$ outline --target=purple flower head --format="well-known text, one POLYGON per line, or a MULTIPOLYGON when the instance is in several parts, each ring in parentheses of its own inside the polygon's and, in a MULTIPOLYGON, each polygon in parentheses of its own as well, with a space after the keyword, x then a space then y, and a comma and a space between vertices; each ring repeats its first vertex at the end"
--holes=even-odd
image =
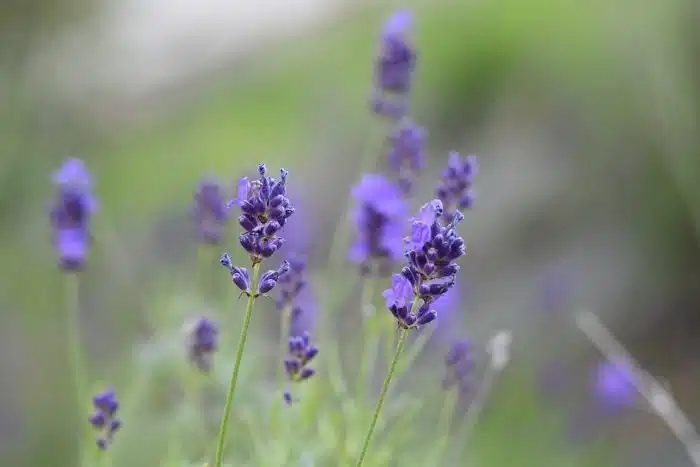
POLYGON ((425 303, 415 311, 413 308, 413 304, 416 299, 413 286, 407 278, 399 273, 392 276, 392 284, 391 288, 384 291, 383 295, 387 307, 396 319, 399 326, 406 329, 417 329, 421 326, 427 324, 435 319, 437 315, 435 311, 429 307, 429 303, 425 303))
POLYGON ((473 350, 470 342, 466 340, 457 340, 450 348, 445 358, 446 375, 443 381, 443 388, 447 390, 456 386, 461 393, 465 393, 469 391, 474 368, 473 350))
POLYGON ((194 203, 191 209, 191 214, 197 230, 197 236, 202 243, 214 245, 221 243, 222 231, 228 218, 228 215, 220 184, 215 179, 204 179, 198 186, 194 194, 194 203))
POLYGON ((83 269, 91 242, 90 222, 91 216, 97 211, 97 203, 92 193, 92 182, 91 177, 83 162, 77 159, 68 159, 52 176, 52 181, 57 188, 57 195, 51 207, 50 217, 53 233, 53 244, 59 258, 59 266, 66 271, 78 271, 83 269))
POLYGON ((414 298, 414 293, 412 284, 405 277, 400 274, 392 274, 391 288, 384 291, 383 295, 387 308, 391 308, 392 306, 403 307, 409 306, 414 298))
POLYGON ((638 393, 634 383, 634 375, 631 369, 626 366, 618 366, 609 361, 605 361, 596 366, 593 378, 593 386, 594 394, 602 405, 607 408, 613 410, 628 408, 635 404, 638 393))
POLYGON ((409 121, 405 121, 395 129, 389 140, 390 148, 388 155, 389 165, 394 172, 397 173, 399 186, 405 194, 409 194, 412 190, 417 173, 424 168, 425 164, 426 154, 425 156, 426 131, 422 128, 409 121))
POLYGON ((111 388, 93 397, 93 406, 95 410, 89 418, 89 422, 99 433, 96 441, 98 447, 102 450, 106 450, 112 442, 114 434, 118 431, 122 424, 121 419, 117 418, 117 414, 119 405, 114 389, 111 388))
MULTIPOLYGON (((301 335, 290 337, 288 341, 288 346, 289 352, 284 361, 285 370, 289 378, 292 383, 299 383, 310 378, 315 374, 315 370, 308 366, 311 361, 315 358, 319 351, 318 347, 311 344, 310 335, 304 331, 301 335)), ((284 399, 290 405, 292 401, 291 393, 285 390, 284 399)))
POLYGON ((249 296, 254 294, 255 297, 268 294, 276 285, 280 278, 288 272, 289 268, 289 262, 284 260, 277 270, 269 270, 261 275, 257 288, 254 293, 251 289, 250 277, 247 269, 243 267, 234 266, 232 262, 229 254, 223 254, 220 260, 220 264, 228 269, 230 273, 232 281, 241 291, 241 295, 249 296))
POLYGON ((354 264, 359 264, 363 273, 367 273, 375 268, 383 269, 402 258, 404 251, 402 243, 403 228, 408 210, 407 204, 397 186, 378 174, 365 174, 352 191, 352 196, 356 203, 353 215, 353 221, 355 228, 355 241, 350 250, 350 259, 354 264))
POLYGON ((284 239, 278 235, 286 224, 288 219, 295 211, 286 195, 286 187, 288 172, 282 168, 279 180, 267 175, 267 170, 264 164, 258 166, 259 180, 250 181, 245 177, 240 180, 237 192, 237 198, 229 203, 229 206, 237 205, 241 211, 238 221, 244 231, 239 238, 241 245, 249 254, 254 265, 270 257, 283 245, 284 239))
POLYGON ((209 372, 211 368, 213 355, 218 349, 219 328, 216 322, 204 317, 201 317, 191 324, 186 332, 186 345, 188 357, 191 363, 197 367, 201 372, 209 372))
POLYGON ((478 158, 474 155, 468 155, 463 159, 458 152, 452 151, 450 154, 447 167, 443 172, 441 181, 437 188, 436 193, 437 198, 442 201, 445 208, 445 215, 448 221, 454 216, 455 212, 467 209, 473 205, 474 199, 474 195, 472 187, 474 179, 478 173, 478 158))

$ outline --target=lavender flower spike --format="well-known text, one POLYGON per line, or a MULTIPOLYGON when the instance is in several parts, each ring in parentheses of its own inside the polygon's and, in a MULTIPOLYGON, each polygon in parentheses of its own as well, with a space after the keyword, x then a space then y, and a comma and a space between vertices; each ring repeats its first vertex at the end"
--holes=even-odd
POLYGON ((632 407, 635 403, 638 396, 637 390, 634 384, 634 377, 632 372, 629 368, 618 366, 609 361, 605 361, 596 367, 594 377, 594 392, 601 404, 605 407, 611 410, 617 410, 632 407))
POLYGON ((218 350, 219 327, 215 322, 205 317, 201 317, 192 323, 186 330, 186 346, 188 358, 192 364, 205 374, 211 370, 213 354, 218 350))
POLYGON ((405 194, 410 194, 412 190, 416 176, 425 166, 425 162, 426 156, 425 152, 426 138, 427 134, 424 128, 420 127, 409 121, 405 121, 397 127, 389 139, 390 150, 388 154, 388 160, 390 168, 397 174, 399 186, 405 194))
POLYGON ((66 271, 79 271, 83 269, 92 239, 90 229, 90 218, 97 210, 97 203, 92 193, 92 183, 91 176, 83 162, 77 159, 69 159, 53 174, 52 181, 57 188, 58 192, 50 210, 50 218, 53 231, 53 244, 59 258, 59 266, 66 271))
POLYGON ((441 182, 436 191, 437 198, 441 200, 445 208, 445 216, 449 223, 457 210, 464 210, 472 207, 474 200, 474 193, 472 187, 474 179, 478 173, 479 168, 478 163, 478 158, 474 155, 468 155, 463 159, 458 152, 452 151, 450 154, 447 168, 443 171, 441 182))
POLYGON ((89 419, 90 424, 99 432, 97 439, 97 446, 102 450, 106 450, 112 442, 114 434, 120 429, 122 422, 117 416, 119 405, 114 389, 111 388, 93 397, 94 412, 89 419))
MULTIPOLYGON (((285 370, 289 378, 292 383, 299 383, 310 378, 315 374, 315 370, 307 366, 315 357, 319 351, 318 347, 311 344, 308 332, 304 332, 301 336, 290 337, 288 343, 289 354, 284 360, 284 364, 285 370)), ((285 401, 290 405, 293 400, 292 396, 289 391, 285 391, 283 395, 285 401)))
POLYGON ((259 180, 250 181, 245 177, 240 180, 238 188, 238 197, 228 205, 239 205, 241 212, 238 221, 244 231, 239 238, 241 245, 250 256, 253 264, 257 264, 270 257, 283 245, 284 239, 278 235, 285 225, 288 219, 295 211, 286 195, 286 185, 288 172, 282 168, 280 179, 268 176, 266 166, 262 163, 258 168, 259 180))
POLYGON ((382 32, 374 73, 374 90, 371 105, 374 112, 379 115, 397 119, 401 118, 407 111, 407 100, 411 87, 416 61, 416 51, 410 39, 413 33, 414 21, 412 13, 407 10, 398 10, 385 22, 382 32))
POLYGON ((402 244, 403 229, 408 210, 407 204, 397 186, 378 174, 365 174, 357 185, 352 189, 352 196, 357 203, 353 215, 353 221, 355 229, 355 241, 350 250, 350 261, 361 266, 361 272, 365 274, 374 269, 387 270, 394 263, 403 258, 404 250, 402 244))
POLYGON ((192 218, 196 227, 199 240, 204 244, 217 245, 221 242, 222 231, 228 218, 228 215, 223 197, 221 186, 214 178, 203 180, 198 186, 194 196, 194 203, 191 209, 192 218))

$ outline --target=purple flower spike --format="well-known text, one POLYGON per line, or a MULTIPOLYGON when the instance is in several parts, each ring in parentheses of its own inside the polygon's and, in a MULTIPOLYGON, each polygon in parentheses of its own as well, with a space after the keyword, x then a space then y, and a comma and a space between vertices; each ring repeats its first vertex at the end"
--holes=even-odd
POLYGON ((479 171, 478 160, 475 155, 468 155, 463 159, 457 151, 451 151, 447 167, 443 172, 441 181, 436 191, 436 196, 442 201, 445 208, 445 215, 448 221, 452 219, 457 210, 464 210, 472 207, 474 200, 474 194, 472 186, 475 178, 479 171))
POLYGON ((398 175, 398 183, 403 193, 410 194, 412 190, 416 176, 424 167, 426 158, 425 151, 426 137, 427 135, 425 130, 409 121, 407 121, 402 124, 394 131, 389 140, 390 148, 388 155, 388 160, 390 168, 398 175))
POLYGON ((602 405, 606 408, 613 410, 628 408, 635 404, 638 393, 634 383, 634 376, 630 368, 617 366, 611 362, 605 361, 596 367, 594 375, 594 393, 602 405))
POLYGON ((215 322, 205 317, 201 317, 194 322, 186 331, 186 345, 188 358, 192 364, 205 373, 211 371, 213 354, 217 351, 218 347, 219 327, 215 322))
POLYGON ((93 404, 95 411, 89 418, 90 424, 99 432, 96 441, 98 447, 102 450, 106 450, 112 442, 114 434, 118 431, 122 424, 121 420, 117 416, 119 405, 114 389, 111 388, 97 395, 93 398, 93 404))
POLYGON ((220 243, 223 229, 228 218, 226 207, 224 201, 221 187, 217 181, 213 179, 206 179, 200 183, 194 195, 194 203, 191 212, 197 231, 197 235, 201 242, 205 244, 216 245, 220 243))
POLYGON ((355 241, 350 250, 350 260, 354 263, 359 265, 363 274, 378 270, 386 270, 392 264, 403 258, 404 251, 401 240, 408 208, 400 190, 397 186, 378 174, 365 174, 352 191, 352 196, 357 204, 353 213, 353 221, 355 228, 355 241))
POLYGON ((416 62, 416 52, 411 42, 411 37, 413 33, 414 21, 412 13, 407 10, 398 10, 385 23, 382 31, 377 59, 374 72, 374 95, 372 99, 372 108, 377 114, 394 118, 400 118, 405 112, 406 108, 405 103, 411 88, 413 74, 416 62))
POLYGON ((91 192, 92 184, 91 177, 83 162, 77 159, 68 159, 52 176, 52 181, 57 188, 58 192, 50 211, 50 218, 53 231, 53 244, 59 258, 59 266, 66 271, 79 271, 83 269, 92 239, 90 229, 90 219, 97 210, 97 203, 91 192))
MULTIPOLYGON (((312 345, 308 332, 305 332, 300 335, 290 337, 288 341, 289 354, 285 358, 284 363, 286 372, 292 384, 297 384, 310 378, 315 374, 315 370, 307 365, 315 358, 319 351, 318 347, 312 345)), ((292 397, 290 391, 285 391, 283 397, 288 404, 292 404, 292 397)))

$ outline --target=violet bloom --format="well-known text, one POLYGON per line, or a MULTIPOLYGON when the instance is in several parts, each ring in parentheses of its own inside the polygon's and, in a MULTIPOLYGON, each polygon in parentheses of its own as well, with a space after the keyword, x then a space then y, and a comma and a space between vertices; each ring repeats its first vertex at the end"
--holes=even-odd
POLYGON ((97 445, 102 450, 106 450, 112 442, 114 434, 120 429, 122 422, 117 416, 119 405, 114 389, 111 388, 93 397, 94 412, 89 419, 90 424, 99 432, 97 439, 97 445))
POLYGON ((203 372, 210 372, 212 365, 212 360, 213 354, 218 350, 219 330, 217 323, 205 317, 201 317, 194 322, 186 331, 186 345, 188 358, 193 365, 203 372))
POLYGON ((58 192, 50 211, 50 216, 53 232, 53 244, 59 258, 59 266, 66 271, 79 271, 83 269, 92 239, 90 229, 90 219, 97 209, 97 203, 92 193, 92 183, 90 174, 81 160, 75 159, 69 159, 52 175, 52 182, 57 188, 58 192))
POLYGON ((192 217, 197 230, 197 235, 200 241, 205 244, 216 245, 221 242, 222 232, 228 218, 226 206, 220 184, 215 179, 208 179, 200 182, 194 195, 194 202, 191 212, 192 217))
POLYGON ((634 375, 631 369, 626 366, 618 366, 609 361, 605 361, 596 366, 593 378, 593 387, 594 393, 600 403, 606 408, 613 410, 628 408, 634 405, 638 396, 638 392, 634 384, 634 375))
POLYGON ((443 388, 447 390, 451 389, 455 387, 463 394, 469 392, 475 364, 473 356, 473 350, 469 341, 463 340, 457 340, 450 348, 445 358, 446 375, 443 380, 443 388))
POLYGON ((388 155, 388 160, 390 168, 398 175, 398 182, 401 189, 405 194, 409 194, 412 190, 416 176, 425 166, 425 159, 426 131, 422 128, 409 121, 405 121, 395 129, 389 139, 390 149, 388 155))
POLYGON ((404 224, 408 209, 407 204, 397 186, 378 174, 365 174, 352 191, 352 196, 356 202, 356 207, 353 214, 353 222, 356 230, 354 243, 351 247, 349 257, 352 262, 360 265, 363 274, 379 269, 384 270, 393 263, 400 261, 404 253, 402 242, 404 224))
POLYGON ((472 207, 474 200, 474 194, 472 188, 473 182, 475 177, 478 173, 478 161, 475 155, 468 155, 463 159, 458 152, 452 151, 450 154, 447 168, 443 171, 441 182, 436 191, 437 198, 441 200, 445 209, 445 217, 449 221, 457 210, 464 210, 472 207))
MULTIPOLYGON (((318 347, 311 344, 308 332, 305 332, 299 336, 290 337, 288 343, 289 349, 289 353, 284 362, 286 372, 289 378, 292 383, 299 383, 310 378, 315 374, 315 370, 308 366, 311 361, 315 358, 319 351, 318 347)), ((293 400, 291 392, 285 391, 283 396, 285 401, 290 405, 293 400)))
POLYGON ((374 72, 374 90, 371 102, 372 109, 376 114, 389 117, 396 120, 406 114, 408 96, 411 89, 413 74, 416 62, 416 51, 411 41, 414 25, 413 14, 407 10, 398 10, 385 22, 382 32, 374 72))

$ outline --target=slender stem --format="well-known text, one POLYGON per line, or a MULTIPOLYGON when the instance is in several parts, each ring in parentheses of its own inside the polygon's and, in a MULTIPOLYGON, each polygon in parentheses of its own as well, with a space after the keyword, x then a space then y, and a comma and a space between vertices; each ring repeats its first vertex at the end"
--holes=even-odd
POLYGON ((361 304, 364 321, 364 328, 363 332, 364 344, 362 347, 361 364, 359 371, 356 390, 358 395, 358 401, 363 399, 367 383, 379 350, 382 323, 378 314, 369 312, 373 307, 374 288, 376 281, 370 277, 365 279, 362 284, 362 299, 361 304))
POLYGON ((241 362, 250 323, 257 285, 260 268, 260 263, 255 263, 252 268, 251 289, 251 293, 248 298, 242 327, 236 352, 234 367, 232 373, 225 403, 224 412, 221 423, 215 460, 215 467, 221 467, 223 462, 223 454, 228 424, 241 362))
MULTIPOLYGON (((67 343, 69 347, 69 359, 71 368, 71 372, 74 379, 74 386, 76 402, 80 423, 84 422, 81 408, 84 404, 84 390, 85 383, 84 368, 84 364, 82 360, 82 344, 80 328, 79 283, 79 278, 77 273, 66 273, 65 289, 65 302, 67 317, 66 321, 67 325, 67 343)), ((83 457, 83 439, 81 435, 78 435, 78 450, 81 466, 83 457)), ((79 433, 83 431, 79 429, 79 433)))
MULTIPOLYGON (((364 441, 361 453, 356 466, 361 467, 366 456, 373 433, 377 423, 379 415, 389 388, 390 383, 395 371, 398 360, 405 343, 409 330, 407 329, 402 329, 399 338, 395 353, 385 380, 383 384, 370 426, 364 441)), ((419 301, 417 298, 414 302, 413 308, 416 308, 419 301)))

